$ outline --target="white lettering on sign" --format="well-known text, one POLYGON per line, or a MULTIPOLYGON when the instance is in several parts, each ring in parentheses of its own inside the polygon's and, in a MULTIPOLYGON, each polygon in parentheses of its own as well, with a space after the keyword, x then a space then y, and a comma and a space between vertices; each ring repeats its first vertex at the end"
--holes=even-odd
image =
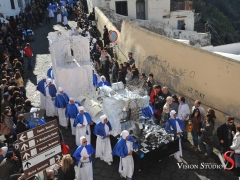
POLYGON ((37 130, 37 133, 40 133, 45 131, 45 129, 43 128, 39 130, 37 130))
POLYGON ((57 135, 59 134, 56 132, 54 133, 52 133, 42 138, 39 138, 40 143, 41 141, 45 141, 45 140, 57 135))
POLYGON ((50 165, 47 163, 46 162, 43 166, 39 167, 37 167, 37 170, 41 170, 46 168, 50 165))
POLYGON ((58 145, 54 147, 53 148, 42 153, 37 156, 34 157, 30 159, 24 161, 23 164, 23 169, 25 172, 25 170, 37 165, 38 164, 58 154, 59 153, 61 153, 61 147, 62 146, 58 145))
POLYGON ((46 130, 50 129, 56 125, 53 124, 49 126, 46 126, 45 128, 46 130))

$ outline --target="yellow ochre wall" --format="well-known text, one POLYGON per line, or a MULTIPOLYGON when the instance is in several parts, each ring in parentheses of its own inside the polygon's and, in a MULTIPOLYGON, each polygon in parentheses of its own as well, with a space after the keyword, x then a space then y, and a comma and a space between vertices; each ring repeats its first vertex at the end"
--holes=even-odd
MULTIPOLYGON (((240 83, 238 82, 240 77, 240 63, 236 61, 190 46, 162 36, 136 26, 129 20, 123 20, 121 30, 121 32, 117 31, 119 36, 117 41, 119 48, 117 51, 118 60, 123 62, 127 60, 125 57, 128 52, 132 52, 137 66, 141 72, 149 73, 153 73, 154 77, 157 81, 175 91, 177 95, 183 95, 187 100, 191 107, 195 99, 201 100, 204 108, 213 107, 216 112, 218 121, 217 124, 224 122, 224 117, 228 114, 234 116, 238 119, 237 122, 240 123, 240 83)), ((95 8, 95 13, 99 30, 102 32, 103 26, 106 25, 109 30, 117 30, 116 28, 98 8, 95 8)))

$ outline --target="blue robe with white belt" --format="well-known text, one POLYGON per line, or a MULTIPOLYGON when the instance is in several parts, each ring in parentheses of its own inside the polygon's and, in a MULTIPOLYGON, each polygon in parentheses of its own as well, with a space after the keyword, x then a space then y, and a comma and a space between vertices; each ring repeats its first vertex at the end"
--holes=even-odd
POLYGON ((154 117, 154 113, 158 112, 157 111, 150 102, 149 104, 150 105, 142 109, 142 116, 146 118, 153 118, 154 117), (152 112, 151 110, 152 108, 152 112))
MULTIPOLYGON (((99 122, 95 125, 93 133, 96 135, 98 135, 105 138, 106 136, 105 126, 104 128, 105 124, 100 121, 101 122, 99 122)), ((112 129, 112 127, 109 121, 108 120, 106 124, 109 128, 109 131, 113 130, 112 129)))
POLYGON ((54 75, 53 70, 52 68, 49 68, 47 72, 47 76, 52 79, 54 79, 54 75))
POLYGON ((76 150, 73 155, 76 159, 77 165, 80 161, 81 157, 81 152, 84 147, 86 148, 88 154, 91 154, 91 157, 89 157, 89 161, 92 162, 92 157, 95 152, 95 151, 91 144, 88 144, 85 146, 80 145, 76 150))
POLYGON ((92 121, 91 117, 88 112, 84 112, 83 114, 79 113, 78 114, 74 121, 73 127, 76 127, 78 123, 81 124, 83 124, 83 115, 85 115, 86 119, 88 123, 88 124, 92 123, 92 121))
MULTIPOLYGON (((114 147, 112 153, 114 155, 116 155, 120 157, 124 157, 128 155, 128 149, 126 143, 127 140, 126 140, 121 137, 117 143, 114 147)), ((133 149, 138 149, 138 147, 137 143, 135 143, 133 138, 130 136, 129 135, 128 141, 132 142, 133 143, 132 146, 133 144, 133 149)))
MULTIPOLYGON (((56 97, 57 90, 54 84, 51 84, 51 85, 47 85, 49 90, 49 93, 52 98, 55 98, 56 97)), ((43 94, 46 95, 46 94, 43 94)), ((46 93, 46 92, 45 93, 46 93)))
POLYGON ((65 114, 67 118, 75 119, 77 116, 77 115, 79 112, 76 106, 76 103, 79 107, 80 106, 82 105, 80 103, 75 101, 75 103, 73 104, 69 104, 71 103, 67 104, 67 105, 65 114))
POLYGON ((55 107, 60 108, 65 108, 67 105, 69 101, 68 95, 65 93, 61 94, 63 95, 59 94, 57 95, 55 101, 55 107))
POLYGON ((103 85, 107 86, 111 86, 110 85, 108 81, 103 81, 105 82, 100 81, 98 84, 98 87, 102 87, 103 85))
POLYGON ((47 82, 45 82, 43 80, 39 81, 39 82, 36 89, 40 92, 45 96, 45 83, 47 82))

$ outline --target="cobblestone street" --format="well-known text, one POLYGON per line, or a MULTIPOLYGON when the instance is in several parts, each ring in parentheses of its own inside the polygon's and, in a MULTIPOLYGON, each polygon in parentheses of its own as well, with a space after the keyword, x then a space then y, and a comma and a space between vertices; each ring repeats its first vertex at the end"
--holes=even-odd
MULTIPOLYGON (((233 176, 228 172, 223 172, 223 170, 201 169, 194 170, 190 169, 180 169, 176 161, 173 156, 161 160, 160 162, 157 160, 145 168, 140 171, 136 168, 132 179, 137 180, 188 180, 209 180, 237 180, 237 178, 233 176)), ((25 77, 25 81, 27 93, 27 97, 32 100, 33 105, 38 107, 40 99, 39 96, 39 92, 36 91, 36 84, 40 79, 42 75, 46 73, 51 61, 49 52, 48 47, 48 41, 47 36, 49 32, 64 29, 61 25, 56 25, 56 19, 51 19, 51 24, 44 24, 41 26, 37 27, 33 30, 35 34, 35 41, 31 42, 30 43, 34 56, 34 69, 32 72, 26 70, 25 77)), ((110 166, 99 159, 93 159, 93 171, 95 180, 115 180, 120 179, 118 171, 119 159, 120 158, 114 157, 114 161, 111 166, 110 166)), ((203 162, 207 163, 210 162, 188 148, 190 145, 187 141, 183 146, 183 157, 184 161, 188 164, 199 164, 203 162)), ((68 130, 61 128, 63 133, 65 142, 71 149, 70 153, 74 152, 76 148, 75 141, 75 137, 71 135, 70 127, 68 130)), ((69 22, 70 27, 76 27, 76 22, 70 21, 69 22)), ((220 160, 215 163, 220 165, 220 160)), ((27 63, 25 59, 25 68, 27 63)), ((51 119, 47 119, 48 121, 51 119)))

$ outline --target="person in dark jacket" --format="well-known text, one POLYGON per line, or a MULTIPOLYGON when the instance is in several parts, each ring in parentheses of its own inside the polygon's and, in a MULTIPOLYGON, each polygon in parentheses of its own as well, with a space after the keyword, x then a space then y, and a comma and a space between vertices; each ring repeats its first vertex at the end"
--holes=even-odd
POLYGON ((232 145, 233 137, 232 132, 233 130, 235 134, 236 132, 236 127, 234 123, 234 117, 230 116, 226 116, 226 123, 224 123, 217 129, 217 133, 220 143, 221 148, 221 152, 223 155, 226 151, 230 150, 230 146, 232 145))
POLYGON ((104 71, 103 75, 105 76, 107 81, 110 83, 110 79, 109 72, 110 65, 109 56, 105 56, 105 60, 104 71))
POLYGON ((64 156, 63 156, 60 167, 59 166, 58 173, 58 180, 74 180, 75 178, 75 171, 74 166, 75 168, 76 161, 75 157, 72 156, 68 154, 64 156))
POLYGON ((3 113, 6 108, 6 107, 10 107, 12 110, 13 106, 12 108, 12 103, 10 101, 11 97, 7 91, 5 94, 4 92, 3 98, 4 98, 1 103, 1 113, 3 113))
POLYGON ((25 104, 24 109, 26 113, 29 113, 32 107, 35 107, 31 104, 31 100, 27 99, 25 102, 25 104))
POLYGON ((16 130, 17 134, 23 133, 24 132, 28 130, 29 130, 29 126, 25 123, 23 122, 24 120, 24 116, 25 115, 22 114, 18 115, 18 118, 16 126, 16 130))
POLYGON ((18 159, 14 152, 10 151, 8 153, 7 151, 6 158, 1 162, 0 167, 0 179, 3 180, 9 180, 11 175, 12 175, 19 171, 19 167, 20 167, 18 159))

